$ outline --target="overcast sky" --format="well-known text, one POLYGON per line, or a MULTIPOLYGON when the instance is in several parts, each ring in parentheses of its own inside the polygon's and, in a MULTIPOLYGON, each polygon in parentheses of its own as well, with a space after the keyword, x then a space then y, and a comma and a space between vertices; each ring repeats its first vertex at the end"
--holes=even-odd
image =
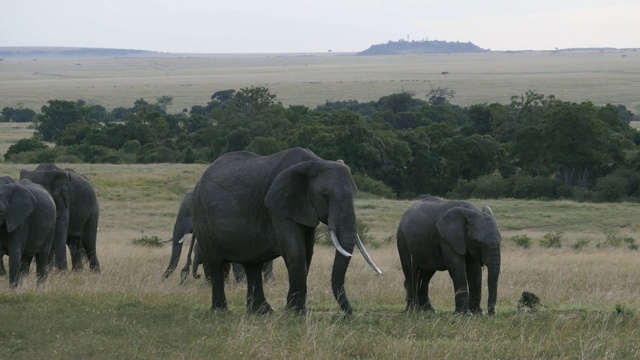
POLYGON ((366 50, 370 45, 399 40, 435 40, 471 42, 485 49, 500 50, 547 50, 556 48, 597 47, 640 48, 640 0, 545 0, 524 1, 506 0, 168 0, 0 0, 0 46, 51 46, 137 49, 168 52, 207 53, 271 53, 294 52, 352 52, 366 50))

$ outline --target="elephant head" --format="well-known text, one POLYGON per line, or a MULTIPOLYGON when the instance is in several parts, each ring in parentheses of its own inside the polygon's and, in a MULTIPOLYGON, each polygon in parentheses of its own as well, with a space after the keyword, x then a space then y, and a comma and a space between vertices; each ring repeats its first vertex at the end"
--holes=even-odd
POLYGON ((0 185, 0 225, 5 224, 6 226, 7 232, 11 233, 24 223, 28 216, 34 211, 36 204, 36 200, 33 194, 20 184, 14 183, 0 185))
POLYGON ((358 235, 354 205, 354 201, 357 190, 348 167, 341 162, 312 160, 299 163, 288 168, 278 174, 267 193, 265 203, 270 210, 284 217, 306 226, 315 228, 321 222, 327 225, 337 251, 335 257, 332 273, 332 291, 341 307, 347 314, 352 313, 344 288, 345 275, 350 261, 351 254, 357 245, 365 259, 376 272, 381 273, 380 269, 374 263, 364 247, 358 235))
POLYGON ((437 229, 441 236, 457 254, 464 255, 468 253, 477 259, 488 268, 488 314, 495 314, 495 308, 497 297, 497 287, 501 262, 500 251, 501 235, 496 221, 489 207, 484 207, 482 211, 461 207, 453 207, 444 214, 437 223, 437 229))

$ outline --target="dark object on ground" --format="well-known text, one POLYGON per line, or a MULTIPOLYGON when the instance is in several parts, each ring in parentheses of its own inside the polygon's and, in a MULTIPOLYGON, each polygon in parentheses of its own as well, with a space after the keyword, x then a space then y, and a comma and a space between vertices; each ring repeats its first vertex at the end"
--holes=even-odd
POLYGON ((540 303, 540 301, 539 297, 534 294, 530 292, 524 291, 518 303, 517 307, 518 311, 522 310, 523 309, 527 310, 532 310, 536 311, 538 305, 545 307, 544 305, 540 303))

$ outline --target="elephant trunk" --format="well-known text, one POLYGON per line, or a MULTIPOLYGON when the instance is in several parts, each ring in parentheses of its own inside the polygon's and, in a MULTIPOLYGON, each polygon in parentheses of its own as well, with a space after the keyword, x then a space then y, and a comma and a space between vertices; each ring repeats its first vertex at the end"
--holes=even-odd
MULTIPOLYGON (((349 256, 343 255, 341 251, 337 250, 335 254, 334 262, 332 271, 331 282, 332 289, 334 296, 345 315, 352 315, 353 312, 344 287, 346 272, 351 259, 350 253, 353 252, 355 244, 355 237, 341 237, 342 243, 341 248, 349 254, 349 256)), ((335 236, 335 232, 331 231, 332 236, 335 236)))
POLYGON ((488 269, 488 311, 489 315, 495 315, 495 308, 497 300, 497 292, 498 282, 500 271, 500 265, 501 261, 500 252, 500 245, 498 244, 491 247, 490 255, 489 257, 490 261, 486 264, 488 269))
POLYGON ((178 264, 180 257, 182 249, 183 244, 189 234, 187 233, 179 239, 175 239, 176 235, 174 235, 172 246, 172 252, 169 265, 163 275, 164 279, 171 275, 176 268, 178 264))

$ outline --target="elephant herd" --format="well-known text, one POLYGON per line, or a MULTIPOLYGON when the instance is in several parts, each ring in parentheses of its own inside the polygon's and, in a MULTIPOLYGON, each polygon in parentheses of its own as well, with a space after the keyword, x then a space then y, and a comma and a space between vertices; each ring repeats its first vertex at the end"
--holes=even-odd
MULTIPOLYGON (((273 278, 271 261, 282 256, 288 274, 289 288, 285 307, 295 313, 306 314, 307 277, 313 254, 316 228, 320 222, 326 224, 336 250, 331 273, 331 291, 345 315, 352 315, 352 308, 345 289, 345 277, 355 246, 376 273, 382 273, 367 252, 358 235, 355 208, 356 187, 349 168, 343 162, 324 160, 305 148, 292 148, 266 157, 243 151, 223 154, 207 167, 193 189, 181 201, 172 237, 172 256, 163 277, 167 277, 176 269, 183 244, 188 234, 193 234, 186 267, 182 271, 183 282, 189 272, 191 253, 195 255, 193 274, 201 261, 206 277, 211 281, 212 309, 228 309, 224 286, 233 263, 236 279, 244 275, 247 283, 247 311, 261 314, 273 311, 264 294, 263 281, 273 278)), ((488 313, 494 315, 500 266, 500 231, 489 207, 479 209, 467 202, 424 197, 405 212, 397 229, 397 246, 405 282, 407 310, 434 311, 429 298, 429 282, 436 271, 448 270, 454 285, 456 314, 481 314, 482 267, 488 267, 488 313)), ((20 182, 0 177, 0 250, 9 254, 9 279, 11 286, 17 285, 20 273, 26 270, 35 255, 38 281, 45 280, 47 266, 66 269, 66 245, 70 249, 73 269, 81 269, 83 253, 88 257, 92 271, 100 270, 95 250, 98 210, 96 194, 87 179, 71 170, 63 170, 51 165, 41 165, 34 171, 22 170, 20 182), (25 208, 27 202, 33 202, 31 211, 25 208)))

